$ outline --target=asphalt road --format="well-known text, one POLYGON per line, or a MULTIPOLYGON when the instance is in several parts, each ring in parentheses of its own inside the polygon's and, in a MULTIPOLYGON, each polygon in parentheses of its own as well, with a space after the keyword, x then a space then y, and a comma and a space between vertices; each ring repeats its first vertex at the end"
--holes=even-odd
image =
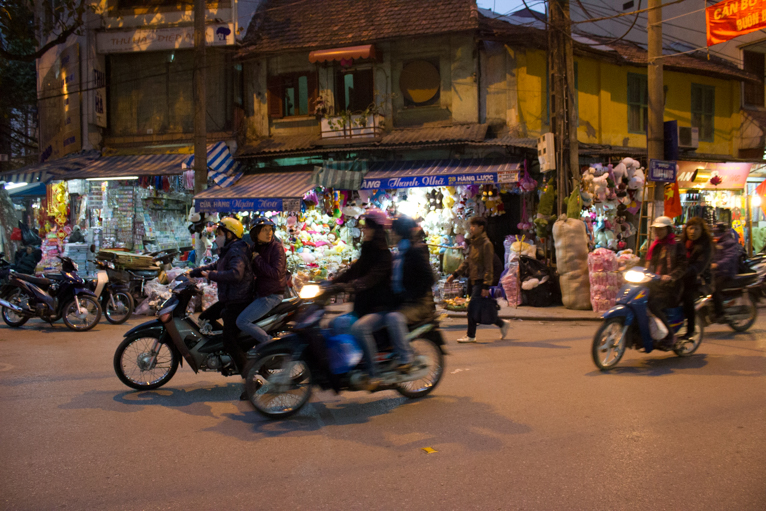
POLYGON ((509 339, 500 342, 497 328, 480 329, 477 345, 457 345, 453 341, 465 331, 455 319, 446 324, 449 352, 445 377, 429 398, 410 402, 391 390, 374 394, 316 392, 301 414, 277 423, 258 416, 247 402, 239 402, 240 381, 210 373, 195 375, 185 366, 162 390, 137 394, 121 384, 112 370, 112 356, 127 326, 100 325, 84 335, 33 321, 19 331, 0 327, 0 509, 272 509, 409 509, 766 510, 766 317, 748 333, 735 335, 723 326, 710 327, 698 354, 686 360, 664 353, 642 354, 629 351, 616 371, 604 375, 595 370, 588 351, 597 323, 515 321, 509 339))

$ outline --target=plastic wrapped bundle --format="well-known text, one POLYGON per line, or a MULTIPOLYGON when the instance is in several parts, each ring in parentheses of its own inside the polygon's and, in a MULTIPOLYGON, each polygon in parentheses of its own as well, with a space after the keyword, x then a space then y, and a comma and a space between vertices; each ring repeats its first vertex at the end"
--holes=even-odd
POLYGON ((208 284, 204 284, 202 287, 203 294, 202 297, 202 310, 205 310, 214 304, 218 301, 217 286, 213 283, 208 284))
POLYGON ((521 295, 519 281, 519 273, 518 262, 511 262, 508 266, 508 270, 501 280, 500 284, 503 288, 508 304, 515 307, 521 305, 521 295))
POLYGON ((618 265, 617 256, 611 250, 605 249, 597 249, 588 256, 590 290, 591 304, 595 312, 602 313, 607 311, 614 306, 619 290, 622 285, 622 275, 617 271, 618 265))
POLYGON ((595 250, 588 255, 588 267, 590 272, 607 272, 616 271, 618 267, 617 257, 615 253, 608 249, 600 248, 595 250))
POLYGON ((569 218, 564 214, 560 216, 553 226, 553 233, 562 298, 562 302, 567 309, 586 310, 591 309, 588 272, 588 240, 584 224, 581 220, 569 218))

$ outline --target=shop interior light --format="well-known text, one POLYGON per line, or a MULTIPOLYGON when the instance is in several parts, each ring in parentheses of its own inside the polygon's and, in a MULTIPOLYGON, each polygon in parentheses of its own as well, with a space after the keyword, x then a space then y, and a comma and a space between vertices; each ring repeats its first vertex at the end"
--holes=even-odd
POLYGON ((27 186, 30 183, 7 183, 3 186, 6 190, 10 190, 19 188, 27 186))
POLYGON ((754 207, 760 207, 762 203, 762 199, 760 195, 756 194, 754 194, 751 198, 751 206, 754 207))
POLYGON ((113 181, 115 180, 124 181, 139 180, 138 176, 127 176, 125 177, 118 177, 96 178, 87 178, 86 181, 97 181, 101 182, 104 181, 113 181))
POLYGON ((712 173, 701 169, 695 170, 691 181, 694 182, 706 182, 712 177, 712 173))

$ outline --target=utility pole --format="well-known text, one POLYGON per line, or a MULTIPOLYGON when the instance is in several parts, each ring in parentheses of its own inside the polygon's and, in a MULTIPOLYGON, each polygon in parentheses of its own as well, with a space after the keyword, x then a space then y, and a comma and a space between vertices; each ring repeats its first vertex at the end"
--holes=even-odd
POLYGON ((193 75, 194 125, 194 169, 195 173, 194 188, 194 193, 198 194, 206 188, 207 180, 207 142, 206 119, 206 29, 205 21, 206 0, 195 0, 194 11, 194 70, 193 75))
POLYGON ((573 181, 574 186, 578 185, 581 179, 579 159, 579 145, 578 138, 579 114, 576 107, 576 97, 577 91, 575 87, 575 77, 573 53, 573 45, 571 35, 571 22, 569 4, 569 0, 559 0, 562 7, 564 22, 564 33, 562 37, 564 42, 564 53, 566 73, 567 111, 568 146, 569 160, 569 166, 573 181))
MULTIPOLYGON (((648 123, 647 150, 649 159, 664 160, 664 100, 663 77, 662 48, 662 0, 649 0, 648 23, 647 27, 648 31, 648 123)), ((664 213, 664 186, 659 182, 655 187, 654 198, 654 207, 652 212, 647 212, 650 219, 656 218, 664 213)))

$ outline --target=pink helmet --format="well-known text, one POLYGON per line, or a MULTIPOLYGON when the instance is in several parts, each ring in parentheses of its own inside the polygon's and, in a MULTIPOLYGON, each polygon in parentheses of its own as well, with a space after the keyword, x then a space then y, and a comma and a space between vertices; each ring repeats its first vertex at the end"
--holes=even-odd
POLYGON ((390 220, 386 214, 386 213, 379 209, 375 208, 371 208, 363 215, 362 215, 361 219, 372 224, 374 224, 383 228, 388 228, 390 225, 390 220))

